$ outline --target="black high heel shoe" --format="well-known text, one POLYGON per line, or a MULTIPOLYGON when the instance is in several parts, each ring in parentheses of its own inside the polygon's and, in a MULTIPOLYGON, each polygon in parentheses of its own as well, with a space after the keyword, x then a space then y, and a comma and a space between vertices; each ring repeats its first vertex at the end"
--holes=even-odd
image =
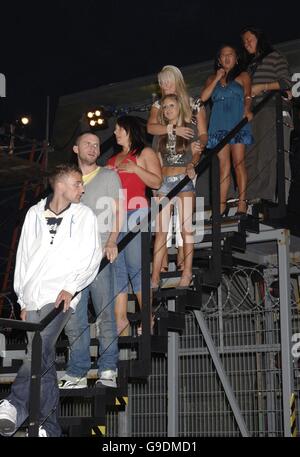
MULTIPOLYGON (((223 218, 227 217, 229 212, 229 208, 230 209, 228 205, 226 203, 225 209, 220 213, 220 217, 223 218)), ((209 220, 211 221, 209 222, 212 222, 212 217, 213 219, 212 213, 209 220)))
POLYGON ((226 203, 225 210, 224 208, 223 212, 220 213, 221 218, 226 217, 228 216, 229 210, 230 209, 228 205, 226 203))
POLYGON ((236 215, 234 216, 243 217, 247 216, 248 207, 248 203, 246 203, 246 207, 245 211, 238 211, 234 214, 236 215))

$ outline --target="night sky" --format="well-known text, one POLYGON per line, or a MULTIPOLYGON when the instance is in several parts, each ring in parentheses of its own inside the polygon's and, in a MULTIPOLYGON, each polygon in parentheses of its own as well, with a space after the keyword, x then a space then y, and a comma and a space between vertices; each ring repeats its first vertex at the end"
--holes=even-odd
POLYGON ((273 44, 300 38, 299 18, 294 0, 285 4, 288 9, 273 7, 269 3, 260 1, 244 2, 227 1, 220 5, 216 2, 205 2, 198 0, 123 1, 119 0, 88 0, 76 3, 70 1, 50 2, 9 2, 8 6, 1 5, 1 25, 0 29, 1 45, 0 72, 6 76, 7 97, 0 99, 0 122, 12 122, 22 113, 30 113, 33 117, 32 135, 40 139, 44 138, 46 103, 46 96, 51 95, 51 120, 54 116, 58 96, 95 87, 100 85, 155 73, 165 64, 173 64, 179 67, 211 59, 222 42, 228 42, 239 45, 239 32, 245 26, 253 25, 262 28, 267 34, 273 44))

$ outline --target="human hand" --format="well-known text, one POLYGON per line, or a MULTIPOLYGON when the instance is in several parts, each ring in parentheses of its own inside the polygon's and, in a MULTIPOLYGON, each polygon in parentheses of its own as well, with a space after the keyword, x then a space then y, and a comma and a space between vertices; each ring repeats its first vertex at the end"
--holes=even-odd
POLYGON ((194 136, 194 131, 190 128, 189 127, 177 126, 175 130, 176 130, 176 135, 184 138, 188 140, 193 138, 194 136))
POLYGON ((138 166, 137 164, 129 159, 127 159, 126 162, 123 162, 118 165, 117 169, 120 171, 126 172, 129 173, 136 173, 138 166))
POLYGON ((196 141, 191 143, 191 146, 192 154, 201 154, 205 147, 205 145, 198 140, 196 141))
POLYGON ((186 173, 191 180, 193 180, 194 179, 196 175, 195 171, 195 167, 193 163, 188 163, 186 169, 186 173))
POLYGON ((260 84, 253 84, 251 88, 251 96, 254 97, 259 95, 263 93, 264 93, 266 84, 262 83, 258 83, 260 84))
POLYGON ((226 73, 224 69, 224 67, 223 69, 222 67, 218 69, 216 73, 215 79, 217 82, 221 80, 225 75, 226 73))
POLYGON ((198 141, 193 141, 192 145, 191 143, 192 154, 202 154, 202 153, 206 147, 206 144, 201 142, 200 140, 196 140, 198 141))
POLYGON ((58 308, 61 302, 64 301, 64 305, 63 312, 65 312, 69 309, 70 305, 73 295, 70 293, 64 290, 62 290, 58 295, 56 300, 55 303, 55 308, 58 308))
POLYGON ((118 248, 116 242, 111 241, 107 241, 107 242, 104 249, 104 253, 110 262, 111 263, 117 258, 118 254, 118 248))
POLYGON ((245 109, 244 112, 244 117, 248 117, 247 118, 249 122, 253 119, 253 114, 251 110, 247 109, 245 109))
POLYGON ((27 313, 26 308, 24 308, 21 310, 20 317, 22 321, 26 321, 27 315, 27 313))

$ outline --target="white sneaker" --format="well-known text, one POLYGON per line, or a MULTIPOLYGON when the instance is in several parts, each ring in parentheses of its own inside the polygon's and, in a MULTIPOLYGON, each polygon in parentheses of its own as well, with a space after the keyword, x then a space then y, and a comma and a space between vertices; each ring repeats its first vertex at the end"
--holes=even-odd
POLYGON ((0 434, 5 436, 9 436, 13 434, 14 433, 16 429, 17 411, 15 407, 7 400, 1 400, 0 403, 0 434))
POLYGON ((79 377, 71 376, 67 374, 65 374, 58 382, 58 387, 61 389, 74 389, 87 388, 87 378, 85 377, 79 377))
POLYGON ((117 368, 116 370, 112 370, 108 369, 109 370, 105 370, 100 373, 100 378, 97 380, 96 385, 99 384, 97 385, 101 384, 110 387, 116 388, 117 386, 117 381, 116 383, 117 377, 117 368))

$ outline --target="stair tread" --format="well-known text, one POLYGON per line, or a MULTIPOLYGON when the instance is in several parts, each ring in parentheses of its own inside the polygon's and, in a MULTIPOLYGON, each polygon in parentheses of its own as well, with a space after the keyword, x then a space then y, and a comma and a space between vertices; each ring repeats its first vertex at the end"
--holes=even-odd
POLYGON ((113 398, 114 397, 116 392, 116 388, 114 388, 106 386, 94 386, 90 387, 73 389, 59 389, 61 398, 62 397, 83 397, 88 398, 86 397, 104 396, 107 398, 110 394, 113 398))

